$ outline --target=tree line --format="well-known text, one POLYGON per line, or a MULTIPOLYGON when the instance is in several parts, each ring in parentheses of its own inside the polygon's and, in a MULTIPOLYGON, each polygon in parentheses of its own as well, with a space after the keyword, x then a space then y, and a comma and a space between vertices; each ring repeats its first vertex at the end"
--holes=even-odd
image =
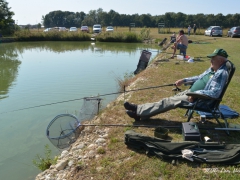
POLYGON ((15 23, 13 19, 12 20, 12 16, 14 15, 14 12, 10 11, 11 8, 8 7, 8 2, 7 2, 4 0, 0 0, 0 36, 1 38, 2 34, 12 34, 14 31, 15 27, 15 23))
MULTIPOLYGON (((113 10, 106 12, 101 8, 100 8, 96 10, 90 10, 87 14, 82 11, 81 12, 59 11, 54 11, 50 12, 44 16, 42 16, 42 23, 46 28, 51 27, 80 27, 83 25, 92 26, 95 24, 100 24, 103 26, 130 26, 130 23, 135 23, 135 27, 158 27, 159 23, 164 23, 165 27, 172 27, 185 28, 191 25, 196 24, 198 28, 205 28, 212 25, 217 25, 223 28, 229 28, 235 26, 240 26, 240 13, 230 14, 224 15, 220 13, 215 15, 213 14, 186 14, 180 12, 176 13, 172 12, 168 12, 162 15, 157 15, 153 16, 150 14, 131 14, 133 15, 125 14, 120 14, 113 10)), ((8 6, 8 2, 5 0, 0 0, 0 36, 3 34, 12 34, 19 29, 15 22, 12 18, 14 13, 8 6)), ((37 27, 41 27, 41 24, 38 24, 37 27)))
POLYGON ((228 14, 225 16, 220 13, 215 15, 213 14, 203 14, 203 13, 192 15, 194 14, 185 14, 180 12, 176 13, 172 12, 168 12, 163 15, 157 15, 153 16, 150 14, 134 14, 130 15, 126 14, 120 14, 113 10, 108 11, 110 12, 106 12, 101 8, 95 10, 90 10, 88 14, 84 13, 83 11, 79 12, 61 11, 53 11, 49 13, 42 17, 43 24, 46 28, 49 27, 73 27, 71 26, 80 27, 83 25, 92 26, 95 24, 100 24, 103 26, 110 26, 108 25, 117 26, 128 26, 132 23, 135 23, 135 27, 158 27, 159 23, 164 23, 165 27, 187 27, 190 25, 196 24, 200 28, 205 28, 212 25, 217 25, 223 28, 229 28, 235 26, 240 26, 240 14, 236 13, 237 14, 228 14))

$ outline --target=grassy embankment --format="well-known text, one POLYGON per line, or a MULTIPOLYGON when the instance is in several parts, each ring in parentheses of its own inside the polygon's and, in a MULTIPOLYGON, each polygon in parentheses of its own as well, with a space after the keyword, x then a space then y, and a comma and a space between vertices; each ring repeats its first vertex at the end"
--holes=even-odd
MULTIPOLYGON (((131 128, 116 127, 110 129, 108 144, 105 148, 105 154, 97 161, 91 161, 86 168, 82 165, 79 171, 72 177, 78 177, 82 175, 88 175, 94 179, 112 179, 116 180, 125 179, 135 179, 139 180, 148 179, 175 179, 180 180, 191 179, 239 179, 240 174, 233 169, 239 170, 240 166, 234 166, 211 164, 202 164, 186 161, 180 161, 175 165, 170 162, 153 157, 148 157, 145 153, 128 149, 124 143, 124 134, 126 130, 131 128), (218 173, 205 173, 203 168, 218 168, 218 173), (97 167, 103 167, 100 171, 96 171, 97 167), (228 169, 230 173, 225 173, 228 169)), ((129 81, 136 82, 129 88, 133 89, 174 83, 177 79, 195 75, 204 71, 210 64, 206 55, 213 52, 214 48, 222 48, 226 50, 230 56, 229 58, 235 65, 237 69, 221 103, 227 105, 240 113, 240 89, 239 85, 240 79, 240 73, 238 69, 240 65, 239 57, 240 39, 224 38, 216 37, 216 38, 201 36, 191 36, 188 38, 199 44, 189 44, 187 54, 195 58, 199 58, 199 60, 192 63, 183 62, 176 59, 172 59, 168 62, 153 63, 158 60, 165 59, 171 56, 172 49, 168 49, 164 52, 158 55, 152 64, 156 64, 152 68, 148 68, 129 81)), ((163 88, 143 90, 125 94, 121 99, 112 103, 98 115, 102 124, 132 124, 133 120, 126 115, 123 105, 124 101, 129 101, 138 104, 157 101, 162 98, 173 95, 172 87, 163 87, 163 88)), ((182 122, 186 122, 186 117, 184 116, 185 110, 179 108, 162 114, 157 115, 147 120, 139 123, 141 124, 160 125, 181 125, 182 122)), ((218 131, 211 133, 218 133, 219 139, 228 143, 240 143, 240 132, 232 131, 229 137, 223 132, 218 131)), ((181 129, 170 129, 169 139, 178 142, 182 141, 181 129)), ((134 131, 142 133, 146 135, 153 136, 154 132, 152 128, 133 128, 134 131)), ((160 35, 155 32, 151 34, 153 38, 162 39, 170 35, 160 35)), ((231 123, 240 124, 240 118, 228 120, 231 123)), ((201 131, 202 135, 212 136, 207 131, 201 131)), ((198 121, 199 117, 196 113, 192 121, 198 121)), ((216 122, 210 120, 206 126, 216 122)), ((183 90, 189 87, 181 87, 183 90)))
MULTIPOLYGON (((78 30, 78 32, 61 32, 55 31, 47 32, 43 32, 43 29, 38 29, 40 30, 35 29, 31 30, 23 30, 17 31, 11 39, 17 41, 91 41, 91 37, 93 37, 92 33, 83 33, 78 30)), ((141 42, 145 39, 149 39, 149 36, 155 38, 158 34, 158 28, 133 28, 130 33, 128 27, 115 27, 114 32, 115 33, 109 33, 105 32, 105 30, 103 27, 103 32, 95 36, 97 41, 110 42, 141 42), (150 35, 149 35, 148 30, 150 30, 150 35)), ((179 29, 177 28, 163 28, 165 29, 161 29, 161 32, 165 34, 171 34, 174 32, 178 33, 179 29)), ((197 29, 196 35, 203 35, 205 30, 206 29, 197 29)), ((222 30, 224 37, 227 33, 227 29, 222 30)), ((185 28, 185 32, 187 32, 187 29, 185 28)), ((156 39, 160 41, 163 39, 156 39)), ((10 37, 4 37, 5 39, 10 37)), ((90 27, 90 32, 91 32, 91 28, 90 27)))
POLYGON ((140 33, 135 32, 131 32, 122 30, 116 31, 113 33, 108 33, 103 31, 103 32, 99 34, 95 34, 82 32, 79 30, 76 32, 72 32, 64 31, 66 32, 61 31, 61 32, 57 31, 43 32, 42 28, 39 30, 21 30, 16 32, 13 36, 16 42, 17 41, 92 41, 92 38, 97 41, 108 42, 142 42, 142 38, 143 39, 145 34, 146 34, 144 30, 144 35, 140 33))

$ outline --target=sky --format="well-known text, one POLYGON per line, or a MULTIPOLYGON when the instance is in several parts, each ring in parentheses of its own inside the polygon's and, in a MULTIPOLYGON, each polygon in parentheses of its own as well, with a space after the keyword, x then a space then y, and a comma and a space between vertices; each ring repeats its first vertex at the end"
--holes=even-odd
POLYGON ((65 11, 76 12, 80 12, 82 11, 87 14, 91 10, 96 10, 102 8, 104 12, 109 12, 111 9, 120 14, 130 14, 128 15, 137 14, 141 15, 141 14, 162 15, 168 12, 174 12, 176 13, 181 12, 185 14, 196 14, 200 13, 207 14, 215 14, 222 13, 223 15, 240 13, 239 6, 240 8, 240 0, 179 0, 117 0, 5 0, 9 3, 8 5, 15 14, 13 18, 18 25, 35 24, 41 23, 42 16, 44 16, 50 12, 58 10, 65 11))

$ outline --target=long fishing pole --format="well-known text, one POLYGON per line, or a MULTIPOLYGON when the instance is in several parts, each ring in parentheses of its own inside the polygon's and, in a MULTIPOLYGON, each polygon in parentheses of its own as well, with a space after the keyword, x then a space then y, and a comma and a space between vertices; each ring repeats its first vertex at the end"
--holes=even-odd
POLYGON ((82 124, 78 127, 84 126, 82 127, 87 126, 99 126, 114 127, 140 127, 155 128, 159 127, 168 128, 181 128, 181 126, 167 126, 151 125, 143 125, 127 124, 82 124))
MULTIPOLYGON (((120 91, 118 92, 105 94, 96 96, 92 96, 91 98, 96 97, 105 96, 109 95, 120 94, 129 92, 142 90, 151 89, 162 87, 171 86, 176 86, 176 88, 172 90, 175 91, 181 91, 181 89, 180 89, 175 85, 177 84, 165 84, 167 85, 154 86, 143 88, 136 89, 130 90, 125 90, 125 85, 124 87, 124 91, 120 91)), ((23 110, 36 108, 46 106, 58 104, 63 103, 74 101, 81 100, 85 98, 84 96, 84 98, 80 98, 69 100, 62 101, 56 102, 45 104, 29 107, 18 109, 6 112, 4 112, 0 113, 1 114, 7 113, 10 112, 14 112, 23 110)))
MULTIPOLYGON (((151 125, 143 125, 127 124, 82 124, 78 127, 91 126, 98 126, 115 127, 142 127, 153 128, 157 128, 159 127, 173 129, 180 128, 181 130, 182 126, 167 126, 151 125)), ((207 127, 198 127, 198 129, 205 130, 218 130, 222 131, 220 130, 227 131, 225 130, 234 131, 240 131, 240 128, 223 128, 207 127)))

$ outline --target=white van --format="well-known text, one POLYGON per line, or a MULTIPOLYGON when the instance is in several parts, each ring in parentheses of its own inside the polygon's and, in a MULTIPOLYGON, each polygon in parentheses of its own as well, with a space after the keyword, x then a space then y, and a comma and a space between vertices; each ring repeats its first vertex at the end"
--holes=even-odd
POLYGON ((95 24, 93 27, 93 33, 100 33, 102 30, 102 28, 100 24, 95 24))

